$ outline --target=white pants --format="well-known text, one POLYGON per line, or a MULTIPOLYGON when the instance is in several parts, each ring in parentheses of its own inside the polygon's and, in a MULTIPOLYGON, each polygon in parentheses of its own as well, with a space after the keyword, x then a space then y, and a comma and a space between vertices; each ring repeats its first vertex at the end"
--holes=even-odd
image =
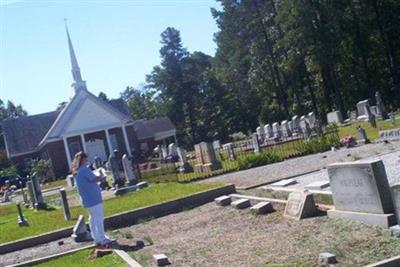
POLYGON ((87 208, 88 211, 90 215, 89 218, 89 224, 91 232, 92 237, 94 240, 96 244, 100 244, 102 245, 106 243, 107 243, 108 239, 105 235, 104 226, 104 217, 103 206, 101 202, 100 204, 87 208))

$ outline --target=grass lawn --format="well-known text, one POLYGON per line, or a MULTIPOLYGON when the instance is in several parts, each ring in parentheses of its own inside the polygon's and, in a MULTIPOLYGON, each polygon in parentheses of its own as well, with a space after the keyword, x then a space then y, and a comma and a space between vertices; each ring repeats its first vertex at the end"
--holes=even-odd
POLYGON ((67 182, 66 179, 61 179, 59 180, 53 181, 53 182, 42 185, 41 186, 42 190, 46 190, 51 188, 60 187, 65 187, 67 186, 67 182))
POLYGON ((45 262, 39 264, 33 265, 27 265, 29 266, 52 267, 56 266, 69 267, 95 267, 93 266, 111 267, 126 266, 126 263, 115 253, 98 258, 90 261, 87 257, 91 253, 92 249, 85 249, 74 253, 45 262))
MULTIPOLYGON (((17 223, 17 210, 14 204, 0 207, 0 243, 4 243, 41 234, 70 226, 74 224, 79 214, 83 214, 87 216, 86 210, 79 206, 71 208, 72 221, 65 221, 63 217, 63 213, 61 209, 56 209, 36 211, 29 209, 23 208, 24 215, 30 225, 27 227, 19 227, 17 223)), ((131 210, 190 195, 198 192, 203 191, 221 186, 221 184, 189 184, 166 183, 162 184, 154 184, 145 189, 118 197, 105 200, 104 205, 105 216, 108 216, 126 211, 131 210)))
POLYGON ((351 135, 355 137, 357 137, 357 127, 360 125, 364 128, 366 132, 368 137, 370 140, 374 140, 378 138, 379 136, 379 131, 382 130, 386 130, 396 128, 400 128, 400 117, 396 117, 396 125, 393 126, 388 120, 384 121, 380 120, 377 120, 377 128, 372 128, 370 124, 370 123, 362 121, 363 122, 356 122, 346 126, 341 127, 337 128, 339 129, 339 134, 340 138, 345 137, 343 136, 351 135))

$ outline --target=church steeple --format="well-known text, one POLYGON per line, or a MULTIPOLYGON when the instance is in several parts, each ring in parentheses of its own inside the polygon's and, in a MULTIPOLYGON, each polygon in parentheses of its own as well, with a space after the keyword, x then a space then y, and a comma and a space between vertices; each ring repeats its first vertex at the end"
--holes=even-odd
POLYGON ((81 90, 87 90, 86 85, 86 81, 83 81, 81 75, 80 69, 78 64, 73 46, 71 40, 67 25, 65 19, 65 25, 68 42, 70 57, 72 69, 72 73, 74 81, 73 85, 72 83, 72 88, 73 86, 75 90, 75 94, 81 90))

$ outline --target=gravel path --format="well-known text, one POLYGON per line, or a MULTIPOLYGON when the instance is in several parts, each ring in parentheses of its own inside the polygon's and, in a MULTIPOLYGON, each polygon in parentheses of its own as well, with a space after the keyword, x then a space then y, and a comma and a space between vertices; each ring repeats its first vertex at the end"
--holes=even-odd
POLYGON ((348 149, 343 148, 337 151, 332 151, 300 157, 291 159, 281 162, 255 168, 247 170, 226 174, 200 181, 201 182, 214 182, 231 183, 235 184, 238 189, 243 189, 269 183, 283 179, 288 177, 301 175, 310 172, 317 171, 332 163, 343 161, 352 161, 381 154, 400 150, 400 142, 392 142, 394 143, 386 144, 380 143, 365 145, 348 149))

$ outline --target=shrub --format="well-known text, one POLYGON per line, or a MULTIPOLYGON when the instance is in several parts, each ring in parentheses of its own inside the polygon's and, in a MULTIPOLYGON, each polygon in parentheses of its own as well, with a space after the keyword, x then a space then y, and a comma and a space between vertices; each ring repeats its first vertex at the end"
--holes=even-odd
POLYGON ((318 137, 308 140, 303 140, 297 143, 296 149, 300 154, 304 155, 323 152, 331 149, 331 147, 336 147, 341 145, 339 138, 337 134, 331 134, 320 137, 318 137))
POLYGON ((0 172, 0 176, 5 176, 16 175, 18 173, 16 167, 14 166, 9 166, 9 167, 1 169, 0 172))
POLYGON ((238 161, 238 170, 242 170, 260 166, 282 161, 283 159, 275 150, 271 149, 267 150, 265 150, 259 153, 260 154, 255 154, 251 153, 239 158, 238 161))
POLYGON ((51 170, 51 162, 50 160, 36 159, 31 161, 31 174, 32 176, 35 172, 36 174, 36 176, 43 182, 47 180, 52 177, 51 170))

